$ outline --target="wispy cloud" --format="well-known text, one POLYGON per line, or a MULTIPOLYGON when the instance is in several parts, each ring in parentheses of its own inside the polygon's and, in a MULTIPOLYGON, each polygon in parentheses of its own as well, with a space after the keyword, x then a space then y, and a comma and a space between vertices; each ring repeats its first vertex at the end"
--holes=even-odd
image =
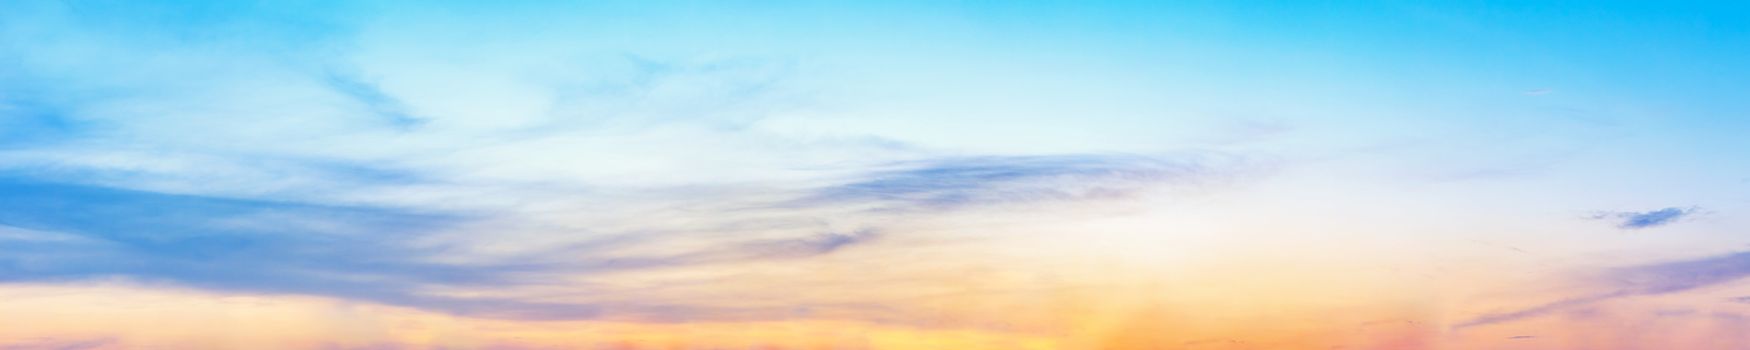
POLYGON ((88 350, 108 348, 116 348, 111 346, 116 344, 116 339, 107 337, 97 337, 95 338, 75 338, 71 339, 51 338, 37 338, 10 343, 0 344, 0 350, 88 350))
POLYGON ((1694 207, 1688 208, 1670 207, 1656 210, 1641 212, 1604 212, 1592 214, 1589 218, 1597 220, 1603 220, 1607 219, 1618 220, 1617 227, 1624 229, 1641 229, 1662 226, 1676 222, 1697 212, 1699 209, 1694 207))
POLYGON ((49 142, 72 135, 77 131, 78 125, 64 115, 62 111, 38 101, 25 100, 19 96, 10 96, 0 92, 0 146, 10 146, 14 147, 49 142))
POLYGON ((1458 329, 1509 322, 1528 318, 1541 316, 1560 311, 1568 310, 1575 307, 1592 304, 1600 301, 1632 295, 1626 292, 1618 291, 1601 294, 1565 299, 1538 305, 1532 307, 1510 311, 1486 314, 1454 324, 1453 328, 1458 329))
POLYGON ((634 255, 613 254, 602 246, 585 246, 564 248, 547 252, 542 255, 586 256, 595 255, 595 257, 573 258, 559 265, 576 272, 591 272, 667 268, 725 263, 804 258, 828 254, 860 244, 867 244, 879 238, 877 231, 865 229, 847 233, 823 233, 806 237, 783 239, 756 239, 709 245, 677 253, 634 255))
POLYGON ((762 241, 746 243, 742 246, 747 252, 760 256, 782 257, 787 256, 807 256, 831 253, 858 244, 864 244, 879 238, 878 232, 870 229, 865 229, 847 233, 824 233, 809 237, 797 239, 762 241))
POLYGON ((1 240, 10 253, 0 257, 0 281, 47 281, 108 277, 123 277, 219 290, 260 293, 310 294, 453 311, 468 311, 482 304, 499 305, 508 301, 468 300, 422 295, 418 289, 447 285, 484 285, 512 283, 518 274, 541 272, 540 266, 522 262, 470 265, 428 262, 445 250, 441 247, 417 247, 409 244, 412 240, 467 219, 463 216, 387 209, 300 204, 168 194, 87 186, 6 181, 0 184, 0 225, 76 237, 71 240, 1 240))
POLYGON ((386 93, 374 84, 361 80, 354 76, 331 72, 324 81, 336 92, 352 98, 370 111, 382 117, 384 121, 400 128, 411 128, 424 123, 425 119, 410 115, 407 106, 402 102, 386 93))
MULTIPOLYGON (((237 199, 14 180, 0 181, 0 241, 9 253, 0 256, 0 282, 38 282, 120 277, 132 280, 238 293, 313 295, 405 306, 468 316, 522 319, 591 319, 603 317, 626 317, 655 320, 709 318, 721 313, 708 306, 669 305, 623 300, 610 307, 579 301, 547 301, 509 297, 457 297, 427 292, 434 289, 457 288, 472 290, 541 284, 558 276, 587 277, 593 273, 805 258, 829 254, 878 240, 882 235, 872 229, 824 233, 792 238, 742 239, 693 247, 674 253, 630 255, 615 251, 627 246, 613 243, 572 245, 556 250, 514 255, 490 261, 440 262, 448 254, 468 251, 467 246, 416 244, 432 236, 484 218, 465 214, 237 199)), ((645 235, 641 240, 660 245, 675 237, 645 235)))
POLYGON ((1158 158, 1130 155, 1059 155, 1055 156, 1024 156, 955 158, 896 164, 893 170, 878 171, 858 180, 821 189, 793 205, 854 204, 872 205, 879 210, 939 210, 985 205, 1024 203, 1055 200, 1059 201, 1122 198, 1164 183, 1188 184, 1215 183, 1243 173, 1237 167, 1205 158, 1158 158))
MULTIPOLYGON (((797 75, 820 67, 779 55, 591 47, 569 40, 534 38, 429 43, 430 29, 326 6, 239 5, 237 9, 272 21, 220 20, 203 16, 204 5, 147 4, 94 8, 73 4, 43 4, 0 16, 0 54, 9 57, 0 73, 0 200, 0 282, 69 281, 110 278, 238 294, 297 294, 393 305, 461 315, 523 319, 587 319, 627 316, 667 320, 757 314, 740 307, 689 302, 713 293, 667 286, 705 283, 744 272, 733 267, 849 257, 909 242, 906 232, 867 214, 946 216, 958 210, 1013 205, 1075 205, 1136 196, 1159 188, 1191 188, 1249 174, 1243 160, 1223 155, 1031 154, 1042 151, 945 154, 894 146, 892 135, 861 130, 827 137, 761 122, 811 105, 819 87, 797 75), (653 287, 597 281, 642 272, 678 278, 653 287), (661 298, 628 291, 675 290, 661 298)), ((1246 126, 1244 133, 1273 134, 1280 126, 1246 126)))
POLYGON ((1738 281, 1750 276, 1750 251, 1691 260, 1659 263, 1608 270, 1606 281, 1588 287, 1597 290, 1586 295, 1556 301, 1521 309, 1484 315, 1456 324, 1456 329, 1514 321, 1572 309, 1608 300, 1628 297, 1671 294, 1738 281))

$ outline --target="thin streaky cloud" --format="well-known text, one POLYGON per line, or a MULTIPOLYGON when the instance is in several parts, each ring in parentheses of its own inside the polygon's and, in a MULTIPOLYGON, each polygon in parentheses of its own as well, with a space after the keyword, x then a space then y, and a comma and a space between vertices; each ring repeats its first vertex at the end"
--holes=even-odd
POLYGON ((1698 212, 1699 208, 1692 207, 1688 208, 1670 207, 1655 210, 1640 212, 1605 212, 1593 214, 1588 218, 1599 220, 1618 220, 1617 227, 1630 230, 1643 229, 1668 225, 1677 222, 1698 212))
POLYGON ((1689 260, 1658 263, 1614 269, 1606 272, 1609 281, 1589 286, 1596 291, 1584 296, 1574 297, 1520 309, 1483 315, 1455 324, 1454 328, 1464 328, 1518 321, 1524 319, 1543 316, 1605 301, 1629 297, 1674 294, 1735 282, 1750 276, 1750 251, 1689 260))
POLYGON ((877 171, 851 182, 823 188, 791 205, 802 206, 856 204, 873 205, 875 209, 887 211, 938 210, 993 205, 1122 198, 1159 186, 1191 186, 1219 184, 1252 170, 1234 164, 1232 159, 1214 160, 1196 157, 1178 158, 1159 158, 1130 155, 1060 155, 950 158, 898 164, 894 170, 877 171))

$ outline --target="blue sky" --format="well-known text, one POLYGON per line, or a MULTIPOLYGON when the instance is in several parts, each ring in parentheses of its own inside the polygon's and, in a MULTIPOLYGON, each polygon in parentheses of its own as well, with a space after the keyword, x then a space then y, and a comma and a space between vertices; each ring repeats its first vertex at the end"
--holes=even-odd
MULTIPOLYGON (((1110 320, 1223 295, 1267 295, 1272 286, 1315 277, 1322 290, 1281 302, 1286 313, 1343 310, 1418 319, 1434 329, 1331 344, 1431 349, 1489 345, 1517 327, 1544 332, 1543 346, 1578 348, 1609 337, 1581 331, 1605 315, 1692 315, 1693 322, 1719 322, 1748 311, 1713 294, 1742 294, 1743 211, 1750 207, 1750 104, 1750 7, 1736 2, 1296 2, 517 2, 245 2, 29 1, 0 7, 0 288, 97 288, 127 295, 162 293, 362 303, 450 317, 525 322, 504 329, 542 329, 542 322, 626 322, 651 325, 702 322, 861 322, 836 329, 973 329, 1013 339, 1042 334, 1047 348, 1121 348, 1150 328, 1110 320), (1133 301, 1078 319, 1031 307, 1060 299, 1133 301), (1343 304, 1353 295, 1387 295, 1395 304, 1343 304), (1062 292, 1119 285, 1109 295, 1062 292), (943 296, 963 296, 988 303, 946 303, 943 296)), ((47 332, 95 346, 175 345, 176 339, 69 328, 0 332, 0 344, 43 344, 47 332)), ((1257 343, 1318 338, 1295 333, 1299 319, 1250 319, 1250 309, 1209 307, 1210 319, 1278 325, 1256 330, 1257 343)), ((1646 338, 1624 348, 1668 348, 1691 340, 1646 338)), ((382 324, 377 341, 403 343, 406 330, 382 324)), ((1218 324, 1204 324, 1211 337, 1248 337, 1218 324)), ((472 348, 503 340, 482 332, 472 348)))

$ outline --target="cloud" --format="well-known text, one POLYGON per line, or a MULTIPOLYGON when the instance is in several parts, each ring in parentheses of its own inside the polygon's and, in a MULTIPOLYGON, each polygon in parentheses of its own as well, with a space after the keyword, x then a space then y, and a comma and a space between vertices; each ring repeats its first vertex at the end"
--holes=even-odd
POLYGON ((1209 157, 1188 157, 1181 159, 1167 159, 1130 155, 1084 155, 1025 156, 1001 156, 953 158, 895 164, 893 170, 877 171, 853 182, 823 188, 791 205, 863 204, 882 210, 942 210, 986 205, 1121 198, 1163 183, 1213 183, 1238 174, 1235 167, 1218 161, 1233 162, 1233 159, 1213 159, 1209 157))
POLYGON ((636 255, 629 256, 614 254, 607 247, 589 245, 578 248, 568 248, 551 251, 542 255, 583 256, 597 257, 573 258, 561 264, 575 272, 596 272, 667 268, 741 262, 805 258, 829 254, 857 245, 874 241, 881 236, 871 228, 848 233, 823 233, 801 238, 744 240, 705 246, 677 253, 636 255))
POLYGON ((1554 90, 1545 88, 1540 88, 1538 89, 1528 90, 1522 93, 1523 95, 1530 96, 1538 96, 1547 95, 1555 92, 1554 90))
POLYGON ((810 256, 831 253, 858 244, 864 244, 879 238, 879 234, 870 228, 848 233, 824 233, 808 238, 752 242, 743 245, 745 251, 757 256, 810 256))
POLYGON ((1628 297, 1671 294, 1734 282, 1750 276, 1750 251, 1691 260, 1659 263, 1615 269, 1607 272, 1608 281, 1590 287, 1603 291, 1511 311, 1482 315, 1457 324, 1454 328, 1461 328, 1502 323, 1546 315, 1608 300, 1628 297))
POLYGON ((117 343, 116 339, 107 337, 62 339, 56 338, 37 338, 10 343, 0 344, 0 350, 86 350, 108 348, 117 343))
POLYGON ((1534 317, 1546 315, 1554 312, 1566 310, 1579 306, 1586 305, 1605 300, 1632 295, 1621 291, 1560 300, 1527 308, 1504 312, 1494 313, 1478 316, 1462 322, 1456 323, 1453 328, 1458 329, 1509 322, 1534 317))
POLYGON ((485 286, 517 283, 522 276, 552 271, 536 263, 520 262, 462 264, 430 262, 449 248, 413 246, 411 241, 469 219, 462 215, 377 208, 318 205, 168 194, 79 185, 37 183, 9 180, 0 183, 0 225, 24 232, 50 232, 78 239, 0 239, 9 253, 0 256, 0 282, 71 280, 122 276, 148 282, 163 282, 214 290, 257 293, 309 294, 466 313, 495 309, 517 314, 519 308, 561 310, 550 305, 535 306, 507 300, 463 299, 421 294, 420 289, 438 286, 485 286))
MULTIPOLYGON (((589 319, 613 317, 665 320, 708 318, 735 312, 714 307, 620 301, 610 307, 589 302, 536 300, 517 297, 459 297, 427 292, 434 289, 488 290, 540 284, 561 276, 588 278, 592 273, 804 258, 830 254, 878 240, 882 236, 874 229, 823 233, 795 238, 739 239, 689 248, 677 253, 629 255, 617 251, 629 246, 614 240, 485 261, 439 262, 447 255, 467 251, 468 246, 419 244, 432 236, 485 218, 474 215, 385 208, 307 204, 188 195, 17 180, 0 180, 0 249, 0 282, 46 282, 121 277, 131 280, 227 292, 313 295, 373 302, 478 317, 522 319, 589 319)), ((641 239, 660 245, 678 237, 648 236, 641 239)))
POLYGON ((422 124, 427 120, 410 115, 407 107, 402 102, 386 93, 374 84, 360 80, 353 76, 336 73, 330 73, 325 81, 332 90, 355 100, 372 112, 383 117, 384 121, 402 129, 412 128, 422 124))
POLYGON ((51 142, 74 135, 79 127, 59 110, 39 102, 24 100, 20 97, 0 94, 0 146, 15 147, 51 142))
POLYGON ((1680 292, 1735 281, 1750 275, 1750 252, 1741 252, 1719 256, 1692 260, 1653 264, 1614 270, 1611 275, 1629 285, 1628 290, 1637 295, 1647 295, 1680 292))
MULTIPOLYGON (((1238 159, 1221 155, 1018 154, 949 156, 886 142, 909 131, 828 135, 766 123, 769 116, 791 113, 789 122, 842 112, 856 104, 815 108, 815 94, 844 98, 800 76, 823 68, 788 56, 656 47, 637 49, 523 35, 525 22, 477 22, 487 34, 462 26, 420 27, 419 13, 333 5, 139 5, 100 7, 44 3, 1 15, 0 89, 0 282, 33 283, 118 278, 141 283, 230 293, 311 295, 474 316, 527 319, 587 319, 632 315, 661 320, 763 313, 690 301, 717 293, 671 287, 747 273, 739 266, 849 257, 913 240, 891 239, 911 233, 865 216, 866 210, 932 216, 963 209, 1019 204, 1056 204, 1124 198, 1168 186, 1219 183, 1246 171, 1238 159), (657 271, 622 281, 602 276, 657 271), (629 291, 674 290, 661 298, 629 291), (660 285, 626 287, 675 275, 660 285)), ((1245 132, 1270 133, 1279 126, 1249 126, 1245 132)), ((558 29, 593 32, 594 25, 558 29)))
POLYGON ((1641 229, 1662 226, 1676 222, 1685 217, 1697 212, 1699 208, 1685 208, 1669 207, 1657 210, 1642 212, 1605 212, 1593 214, 1588 218, 1597 220, 1610 219, 1620 220, 1617 226, 1623 229, 1641 229))

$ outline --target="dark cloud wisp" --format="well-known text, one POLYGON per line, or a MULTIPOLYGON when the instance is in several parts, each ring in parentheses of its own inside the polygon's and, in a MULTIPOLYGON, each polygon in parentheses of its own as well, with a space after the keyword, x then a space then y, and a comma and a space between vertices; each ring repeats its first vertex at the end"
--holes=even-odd
POLYGON ((1588 218, 1599 220, 1618 220, 1617 227, 1624 229, 1641 229, 1661 226, 1671 224, 1695 213, 1698 208, 1687 208, 1669 207, 1656 210, 1641 212, 1605 212, 1593 214, 1588 218))

